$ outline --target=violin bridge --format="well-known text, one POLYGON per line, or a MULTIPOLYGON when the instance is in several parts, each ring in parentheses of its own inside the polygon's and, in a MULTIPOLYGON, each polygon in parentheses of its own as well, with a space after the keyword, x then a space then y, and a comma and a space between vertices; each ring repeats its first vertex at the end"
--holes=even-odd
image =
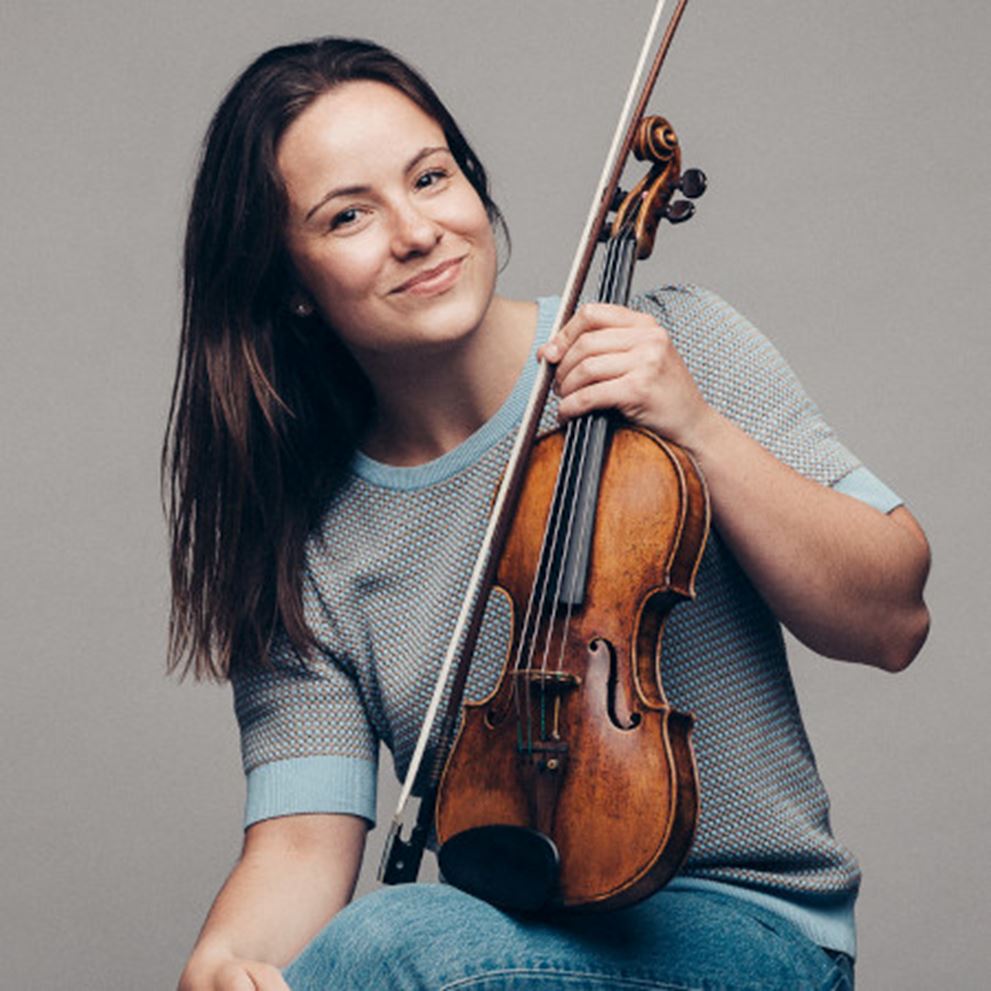
POLYGON ((577 688, 582 682, 578 675, 561 670, 544 671, 538 668, 523 668, 515 670, 513 674, 517 681, 528 682, 532 691, 559 691, 563 688, 577 688))

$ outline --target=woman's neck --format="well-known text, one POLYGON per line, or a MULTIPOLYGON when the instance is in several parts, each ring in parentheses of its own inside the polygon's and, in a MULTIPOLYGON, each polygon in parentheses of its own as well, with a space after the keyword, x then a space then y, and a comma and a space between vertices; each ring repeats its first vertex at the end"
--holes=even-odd
POLYGON ((376 415, 361 445, 363 452, 381 462, 399 466, 415 466, 435 459, 461 444, 497 412, 514 388, 530 352, 537 321, 536 303, 509 300, 498 296, 493 298, 484 322, 466 338, 441 351, 407 353, 378 362, 366 368, 376 396, 376 415))

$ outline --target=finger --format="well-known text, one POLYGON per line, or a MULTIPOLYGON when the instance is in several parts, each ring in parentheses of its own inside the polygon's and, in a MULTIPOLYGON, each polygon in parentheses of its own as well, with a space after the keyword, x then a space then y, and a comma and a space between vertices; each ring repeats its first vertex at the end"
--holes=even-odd
POLYGON ((641 327, 626 327, 590 330, 578 337, 569 349, 560 356, 555 373, 556 381, 560 384, 570 373, 575 366, 589 357, 610 353, 625 353, 635 348, 643 342, 645 336, 651 336, 657 330, 641 327))
POLYGON ((258 963, 251 963, 248 967, 248 971, 254 984, 253 991, 291 991, 278 968, 270 965, 258 963))
POLYGON ((257 991, 258 986, 250 975, 246 967, 239 963, 233 963, 219 970, 216 979, 216 984, 210 984, 220 991, 257 991))
POLYGON ((552 363, 557 362, 581 335, 594 328, 634 326, 645 319, 645 315, 618 305, 603 303, 587 303, 578 308, 572 318, 565 323, 551 341, 541 349, 542 356, 552 363))
POLYGON ((561 400, 558 406, 558 418, 563 422, 598 410, 613 409, 622 409, 626 394, 627 375, 603 381, 595 382, 577 390, 561 400))
POLYGON ((557 391, 560 398, 564 398, 573 393, 594 383, 622 377, 633 370, 635 357, 632 351, 618 351, 612 350, 604 353, 592 354, 575 363, 565 372, 558 371, 557 391))

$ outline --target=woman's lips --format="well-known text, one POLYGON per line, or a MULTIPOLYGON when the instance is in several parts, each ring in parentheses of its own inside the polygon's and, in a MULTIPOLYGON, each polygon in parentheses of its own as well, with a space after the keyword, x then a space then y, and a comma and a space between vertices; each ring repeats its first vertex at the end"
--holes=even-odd
POLYGON ((428 269, 409 279, 392 291, 398 293, 408 293, 418 295, 431 295, 445 291, 455 284, 460 275, 465 255, 441 263, 428 269))

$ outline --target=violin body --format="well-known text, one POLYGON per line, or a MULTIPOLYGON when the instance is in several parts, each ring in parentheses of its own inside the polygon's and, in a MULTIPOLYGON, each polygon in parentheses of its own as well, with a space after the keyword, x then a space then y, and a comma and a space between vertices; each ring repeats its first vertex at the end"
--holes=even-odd
POLYGON ((496 573, 496 587, 512 602, 513 642, 499 684, 486 699, 465 704, 462 724, 439 784, 434 818, 443 874, 463 874, 464 863, 471 863, 470 876, 447 878, 505 907, 611 909, 633 903, 656 891, 674 874, 688 854, 698 810, 697 773, 689 739, 693 718, 669 707, 661 683, 661 642, 667 614, 676 603, 690 597, 708 532, 709 506, 704 481, 686 451, 650 432, 624 423, 612 428, 604 456, 588 566, 587 593, 579 605, 555 607, 528 633, 525 620, 564 446, 563 431, 550 432, 535 443, 496 573), (525 892, 533 869, 528 835, 547 839, 558 860, 542 892, 502 897, 500 891, 525 892), (530 636, 540 650, 521 659, 520 640, 530 636), (493 825, 512 827, 491 839, 493 825))

